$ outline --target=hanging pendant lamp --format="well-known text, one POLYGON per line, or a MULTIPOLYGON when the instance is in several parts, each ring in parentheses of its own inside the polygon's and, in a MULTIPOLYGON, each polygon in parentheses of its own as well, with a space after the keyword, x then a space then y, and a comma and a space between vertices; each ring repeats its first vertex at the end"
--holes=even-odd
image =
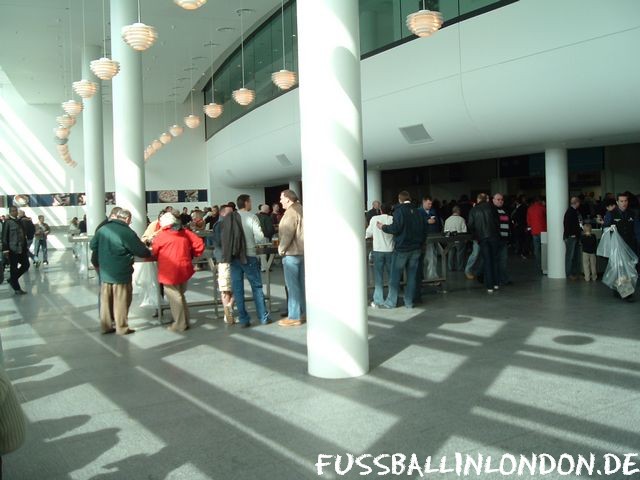
POLYGON ((425 1, 423 0, 423 7, 422 9, 407 16, 406 23, 407 27, 411 32, 419 37, 426 37, 430 36, 436 32, 441 28, 443 22, 443 18, 441 13, 437 11, 430 11, 425 8, 425 1))
MULTIPOLYGON (((224 109, 222 105, 213 102, 203 106, 203 110, 205 114, 209 117, 214 119, 220 117, 220 115, 222 115, 224 109)), ((213 85, 212 88, 213 90, 213 85)))
POLYGON ((110 80, 119 73, 120 67, 119 62, 111 59, 106 56, 107 49, 106 48, 106 38, 105 15, 105 0, 102 0, 102 15, 103 37, 103 50, 105 56, 90 62, 90 69, 96 76, 102 80, 110 80))
POLYGON ((91 98, 97 91, 98 85, 95 83, 85 79, 83 79, 75 82, 74 81, 72 85, 75 92, 81 97, 85 99, 91 98))
POLYGON ((73 100, 69 100, 62 103, 62 108, 68 115, 73 116, 77 116, 83 110, 83 106, 82 102, 80 102, 73 100))
POLYGON ((285 28, 284 19, 284 0, 281 0, 281 9, 282 31, 282 46, 283 64, 283 68, 277 72, 272 73, 271 77, 274 84, 281 90, 288 90, 296 84, 297 80, 296 73, 286 69, 285 39, 284 32, 285 28))
POLYGON ((76 121, 75 117, 67 114, 63 114, 65 115, 57 116, 56 119, 57 124, 63 127, 70 128, 75 125, 76 121))
POLYGON ((195 129, 199 126, 201 121, 199 117, 193 114, 191 114, 183 118, 186 126, 191 129, 195 129))
POLYGON ((154 139, 151 143, 151 145, 155 152, 159 151, 163 147, 163 143, 158 140, 159 139, 154 139))
POLYGON ((121 31, 123 40, 132 48, 137 51, 145 51, 153 45, 158 36, 156 29, 152 26, 148 26, 140 21, 140 0, 138 0, 138 22, 131 25, 124 26, 121 31))
POLYGON ((194 10, 199 8, 207 2, 207 0, 174 0, 174 3, 179 6, 186 10, 194 10))
MULTIPOLYGON (((203 110, 206 115, 210 118, 214 119, 220 117, 224 111, 224 107, 222 105, 215 102, 215 87, 214 82, 212 76, 211 83, 211 93, 212 99, 210 103, 203 106, 203 110)), ((209 43, 210 49, 210 64, 213 65, 213 48, 214 44, 213 39, 213 31, 211 34, 211 39, 209 43)))
POLYGON ((171 134, 167 132, 163 132, 159 137, 160 142, 164 144, 165 145, 171 142, 173 138, 171 134))
POLYGON ((180 125, 174 124, 169 129, 169 131, 173 137, 177 137, 181 135, 182 134, 184 129, 180 125))
POLYGON ((68 138, 70 132, 69 128, 60 126, 58 126, 53 130, 56 137, 60 139, 64 139, 68 138))
MULTIPOLYGON (((84 99, 88 99, 92 97, 97 93, 98 87, 97 83, 91 81, 83 78, 79 81, 73 82, 72 87, 77 94, 84 99)), ((82 2, 82 23, 83 45, 83 52, 86 56, 86 36, 85 13, 85 2, 82 2)))
POLYGON ((255 91, 246 88, 245 85, 244 58, 244 35, 243 22, 242 15, 243 11, 241 8, 238 12, 240 16, 241 26, 241 56, 242 60, 241 64, 242 68, 242 88, 233 91, 232 96, 235 101, 242 106, 246 106, 252 103, 255 99, 255 91))

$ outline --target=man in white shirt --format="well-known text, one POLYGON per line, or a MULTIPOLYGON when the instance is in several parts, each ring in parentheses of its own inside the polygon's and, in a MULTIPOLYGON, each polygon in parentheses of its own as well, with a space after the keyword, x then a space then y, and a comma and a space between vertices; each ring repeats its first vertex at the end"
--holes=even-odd
POLYGON ((256 254, 256 244, 266 243, 259 221, 256 215, 250 212, 252 208, 252 203, 249 195, 243 194, 237 198, 238 213, 240 217, 246 246, 246 263, 242 263, 241 259, 234 258, 231 263, 231 271, 232 289, 239 315, 238 323, 242 327, 250 327, 250 317, 246 310, 244 296, 244 276, 246 275, 251 287, 259 321, 263 324, 270 323, 269 311, 267 312, 258 258, 256 254))
MULTIPOLYGON (((466 246, 466 242, 455 242, 451 247, 448 256, 448 268, 452 271, 461 271, 465 268, 464 261, 466 246)), ((444 228, 444 232, 467 233, 467 228, 465 220, 461 215, 461 208, 455 205, 452 209, 452 215, 445 220, 444 228)))
POLYGON ((380 206, 381 214, 372 217, 366 230, 365 238, 373 238, 373 246, 372 257, 374 265, 374 272, 375 286, 371 306, 378 309, 384 302, 384 277, 385 269, 390 276, 392 255, 394 248, 394 239, 392 234, 386 233, 376 226, 379 221, 383 225, 390 225, 393 221, 393 217, 389 214, 390 208, 388 204, 384 204, 380 206))

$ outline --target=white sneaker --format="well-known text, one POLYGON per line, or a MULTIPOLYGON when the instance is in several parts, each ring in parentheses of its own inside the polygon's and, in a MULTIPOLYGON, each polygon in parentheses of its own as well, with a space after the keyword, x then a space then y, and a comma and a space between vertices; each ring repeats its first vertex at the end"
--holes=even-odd
POLYGON ((379 305, 372 301, 370 304, 371 307, 374 308, 380 308, 380 305, 379 305))
POLYGON ((494 290, 499 290, 499 286, 498 285, 494 285, 494 290))
POLYGON ((492 289, 487 289, 487 293, 494 293, 494 290, 492 289))

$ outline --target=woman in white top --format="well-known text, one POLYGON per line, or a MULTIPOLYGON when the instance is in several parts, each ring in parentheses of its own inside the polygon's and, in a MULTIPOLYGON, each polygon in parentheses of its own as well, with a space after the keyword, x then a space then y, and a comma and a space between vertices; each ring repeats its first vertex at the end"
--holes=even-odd
MULTIPOLYGON (((455 242, 451 247, 448 259, 448 266, 450 271, 460 271, 464 270, 466 247, 466 242, 455 242)), ((467 233, 467 227, 464 218, 460 215, 461 211, 458 206, 454 206, 452 210, 452 215, 445 221, 444 232, 448 232, 467 233)))
MULTIPOLYGON (((73 217, 70 223, 68 231, 69 238, 79 235, 81 232, 79 226, 79 222, 77 217, 73 217)), ((74 259, 78 259, 77 247, 77 243, 73 242, 75 243, 71 243, 74 259)))
POLYGON ((394 244, 393 235, 384 232, 377 227, 377 221, 387 226, 393 222, 393 218, 389 213, 390 209, 388 205, 384 204, 380 209, 382 213, 372 217, 366 230, 365 238, 373 238, 373 246, 372 257, 374 265, 374 272, 375 286, 371 306, 377 308, 384 303, 384 274, 386 269, 388 275, 390 274, 392 253, 394 249, 394 244))

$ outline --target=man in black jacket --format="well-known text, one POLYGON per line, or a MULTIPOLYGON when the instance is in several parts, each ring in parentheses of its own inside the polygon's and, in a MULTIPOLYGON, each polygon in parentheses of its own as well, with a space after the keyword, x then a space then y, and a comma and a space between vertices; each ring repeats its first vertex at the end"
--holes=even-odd
POLYGON ((565 271, 567 276, 572 280, 576 280, 580 271, 580 260, 581 254, 579 244, 582 228, 581 226, 582 218, 579 212, 580 202, 579 198, 574 196, 570 200, 570 206, 565 213, 564 218, 564 233, 563 237, 566 245, 565 262, 565 271))
POLYGON ((637 248, 637 241, 635 231, 635 225, 638 220, 634 212, 629 209, 629 196, 625 193, 619 193, 617 196, 617 205, 615 209, 607 213, 604 218, 604 227, 608 227, 615 224, 617 231, 630 248, 635 252, 637 248))
POLYGON ((403 191, 398 194, 399 203, 393 210, 393 223, 389 225, 383 225, 380 221, 376 224, 379 229, 394 236, 394 251, 392 257, 388 296, 382 308, 396 308, 397 300, 402 272, 407 268, 406 283, 404 294, 404 303, 407 308, 413 308, 416 290, 417 270, 419 266, 420 255, 426 240, 426 225, 425 220, 411 203, 410 193, 403 191))
POLYGON ((469 214, 468 229, 478 243, 484 266, 484 282, 488 293, 493 293, 493 291, 499 288, 498 281, 498 253, 500 238, 500 231, 498 214, 493 204, 489 202, 487 194, 480 194, 478 197, 478 202, 476 206, 472 208, 469 214))
POLYGON ((27 239, 22 222, 18 218, 18 210, 16 206, 11 206, 9 212, 9 216, 4 225, 2 233, 2 251, 4 256, 8 257, 10 268, 10 274, 9 283, 14 290, 16 295, 22 295, 27 293, 20 287, 19 278, 28 271, 30 266, 27 247, 27 239))

